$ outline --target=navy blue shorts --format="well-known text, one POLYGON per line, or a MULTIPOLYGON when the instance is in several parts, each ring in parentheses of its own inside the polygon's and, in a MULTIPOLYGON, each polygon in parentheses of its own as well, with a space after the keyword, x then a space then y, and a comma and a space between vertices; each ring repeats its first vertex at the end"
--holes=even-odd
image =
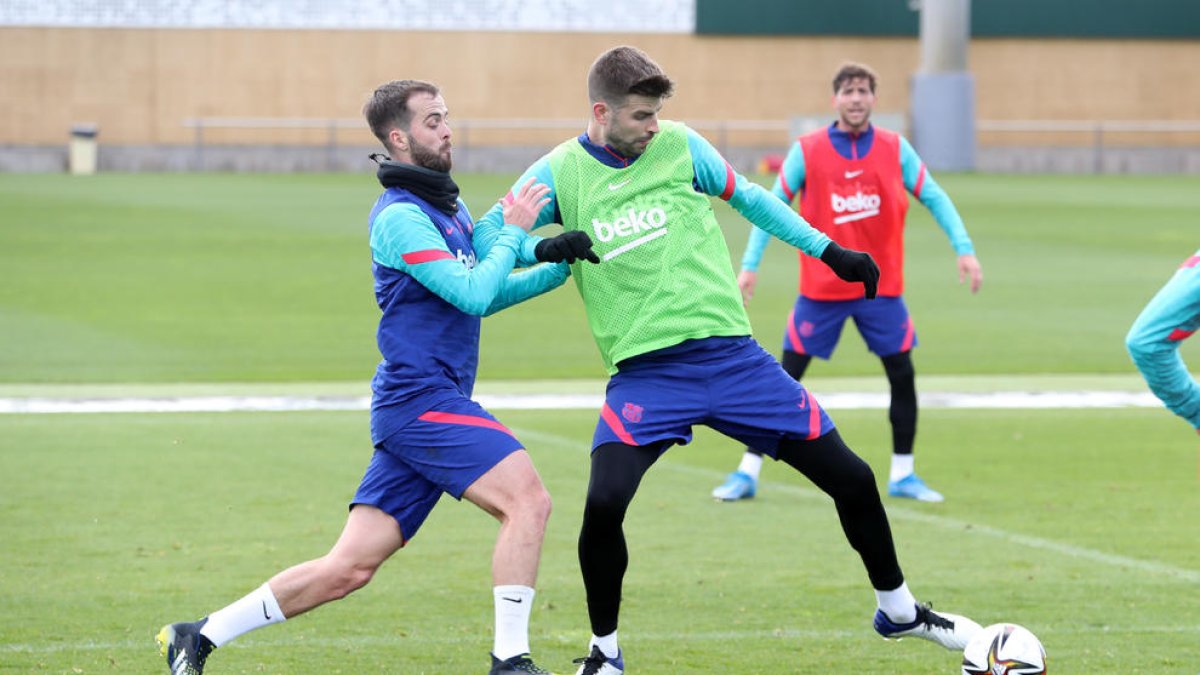
POLYGON ((783 350, 825 359, 830 358, 839 340, 846 318, 853 318, 858 330, 872 353, 884 357, 910 350, 917 345, 917 338, 911 317, 902 297, 882 297, 842 301, 816 301, 800 295, 788 317, 783 346, 783 350))
POLYGON ((692 425, 704 425, 774 457, 782 438, 814 439, 831 431, 835 426, 810 393, 782 369, 778 362, 749 336, 743 337, 716 337, 686 342, 680 345, 633 358, 618 364, 619 371, 608 383, 605 401, 594 434, 592 449, 614 442, 638 446, 650 445, 663 440, 686 445, 692 439, 692 425))
POLYGON ((461 398, 437 404, 414 421, 375 445, 374 453, 352 503, 374 506, 392 515, 398 522, 405 542, 413 538, 444 491, 459 500, 470 485, 511 453, 524 447, 514 434, 473 400, 461 398))

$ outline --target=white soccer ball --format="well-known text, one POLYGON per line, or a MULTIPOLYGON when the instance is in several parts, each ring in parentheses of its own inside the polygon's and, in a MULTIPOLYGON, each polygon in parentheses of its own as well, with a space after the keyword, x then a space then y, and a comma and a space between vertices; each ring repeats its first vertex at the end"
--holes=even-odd
POLYGON ((1026 628, 1012 623, 997 623, 979 630, 970 640, 965 648, 961 675, 1043 675, 1047 672, 1045 650, 1036 636, 1026 628))

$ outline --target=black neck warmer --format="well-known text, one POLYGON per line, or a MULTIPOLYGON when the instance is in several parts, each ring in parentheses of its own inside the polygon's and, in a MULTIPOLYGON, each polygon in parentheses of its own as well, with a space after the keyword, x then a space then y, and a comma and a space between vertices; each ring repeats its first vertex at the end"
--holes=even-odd
POLYGON ((448 173, 435 171, 418 166, 386 159, 380 159, 376 177, 385 188, 400 188, 411 192, 437 209, 448 215, 454 215, 458 209, 457 199, 459 194, 459 188, 448 173))

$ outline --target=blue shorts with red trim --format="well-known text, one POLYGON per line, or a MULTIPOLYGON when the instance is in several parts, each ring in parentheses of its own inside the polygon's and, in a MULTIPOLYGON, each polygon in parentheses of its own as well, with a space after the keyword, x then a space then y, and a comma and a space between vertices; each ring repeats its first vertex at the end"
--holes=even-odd
POLYGON ((592 449, 613 442, 641 447, 663 441, 681 444, 691 442, 693 425, 702 424, 774 457, 781 439, 814 439, 831 431, 835 426, 813 396, 783 370, 778 361, 748 336, 713 337, 690 341, 623 361, 607 386, 606 399, 594 434, 592 449))
POLYGON ((785 351, 828 359, 832 356, 847 317, 852 319, 871 352, 882 357, 909 351, 918 344, 915 329, 907 307, 901 297, 882 297, 841 301, 821 301, 809 299, 801 295, 797 299, 787 321, 783 345, 785 351))
POLYGON ((459 500, 470 485, 511 453, 524 447, 515 435, 477 403, 466 398, 440 402, 409 424, 376 444, 373 456, 351 504, 362 504, 374 506, 392 515, 398 521, 405 542, 414 537, 444 491, 459 500))

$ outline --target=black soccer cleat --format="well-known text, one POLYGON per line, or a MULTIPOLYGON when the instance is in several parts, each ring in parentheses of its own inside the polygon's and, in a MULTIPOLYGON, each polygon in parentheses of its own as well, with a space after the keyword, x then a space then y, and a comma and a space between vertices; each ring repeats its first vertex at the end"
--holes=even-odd
POLYGON ((200 630, 207 621, 207 617, 199 621, 175 623, 163 627, 156 636, 160 652, 165 657, 169 669, 172 675, 202 675, 206 660, 215 647, 208 638, 200 634, 200 630))
POLYGON ((607 658, 598 646, 593 645, 589 656, 573 660, 575 664, 581 664, 576 675, 621 675, 625 672, 623 658, 620 652, 616 658, 607 658))
POLYGON ((531 659, 529 654, 522 654, 503 660, 499 660, 493 654, 491 658, 492 665, 488 675, 530 674, 537 675, 554 675, 549 671, 545 670, 536 665, 531 659))

